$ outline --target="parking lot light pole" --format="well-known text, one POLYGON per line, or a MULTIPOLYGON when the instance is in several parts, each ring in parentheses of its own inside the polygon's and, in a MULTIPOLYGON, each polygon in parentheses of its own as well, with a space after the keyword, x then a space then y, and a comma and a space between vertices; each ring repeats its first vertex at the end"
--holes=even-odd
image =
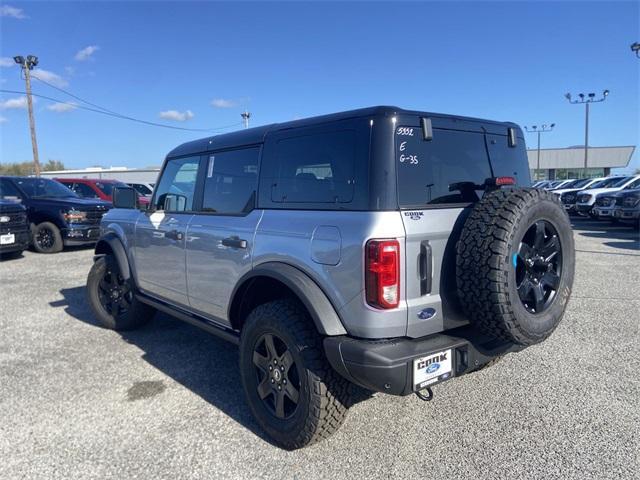
POLYGON ((540 163, 541 143, 541 133, 546 133, 552 131, 555 126, 555 123, 553 123, 548 126, 546 124, 542 124, 540 128, 536 125, 529 127, 525 126, 525 130, 529 133, 537 133, 537 164, 535 176, 535 180, 539 180, 540 163))
POLYGON ((565 93, 565 98, 572 104, 585 104, 585 131, 584 154, 584 173, 583 178, 587 178, 588 156, 588 144, 589 120, 590 104, 602 102, 606 100, 610 92, 609 90, 605 89, 602 93, 602 98, 596 99, 596 93, 590 93, 586 95, 583 93, 578 94, 579 99, 574 99, 570 93, 565 93))
POLYGON ((637 57, 640 58, 640 42, 634 42, 630 47, 632 51, 633 52, 634 52, 637 57))
POLYGON ((40 175, 40 167, 37 142, 36 137, 34 116, 33 115, 33 104, 31 90, 30 72, 38 63, 38 58, 32 54, 26 57, 20 56, 14 56, 14 62, 21 66, 21 68, 25 75, 28 112, 31 138, 33 151, 34 173, 38 178, 40 175))

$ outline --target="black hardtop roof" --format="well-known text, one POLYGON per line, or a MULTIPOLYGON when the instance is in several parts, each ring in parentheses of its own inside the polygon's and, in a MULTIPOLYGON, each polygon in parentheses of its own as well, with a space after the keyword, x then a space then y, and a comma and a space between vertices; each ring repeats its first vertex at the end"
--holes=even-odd
POLYGON ((475 125, 474 131, 480 131, 481 124, 488 133, 495 133, 506 134, 506 128, 515 127, 518 131, 518 136, 522 136, 519 128, 516 124, 509 122, 501 122, 483 119, 453 115, 403 109, 393 106, 376 106, 312 117, 281 123, 276 123, 199 139, 184 143, 173 149, 167 156, 172 157, 201 153, 207 151, 262 143, 268 133, 276 131, 315 125, 356 118, 402 115, 418 115, 431 118, 436 121, 436 127, 469 130, 471 123, 475 125), (457 126, 453 126, 454 122, 457 126))

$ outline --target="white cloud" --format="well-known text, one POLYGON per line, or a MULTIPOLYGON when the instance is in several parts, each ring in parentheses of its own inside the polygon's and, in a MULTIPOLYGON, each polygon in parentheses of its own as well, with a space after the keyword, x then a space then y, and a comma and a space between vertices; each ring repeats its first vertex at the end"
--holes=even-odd
MULTIPOLYGON (((4 101, 0 102, 0 109, 27 109, 27 99, 26 95, 21 97, 14 98, 4 101)), ((35 104, 35 97, 34 99, 33 98, 35 104)))
POLYGON ((68 76, 72 76, 74 75, 76 71, 75 67, 71 66, 65 66, 64 68, 65 72, 68 76))
POLYGON ((23 10, 19 8, 6 5, 2 5, 0 8, 0 17, 10 17, 18 19, 22 19, 29 18, 25 15, 23 10))
POLYGON ((72 103, 52 103, 54 104, 47 105, 46 108, 51 111, 58 112, 66 112, 74 110, 77 108, 77 105, 72 103))
POLYGON ((40 69, 36 69, 32 71, 32 76, 36 77, 57 87, 64 87, 68 86, 68 81, 63 78, 59 75, 55 73, 45 70, 40 69))
POLYGON ((93 45, 85 47, 76 53, 75 58, 78 61, 84 61, 89 60, 96 51, 99 50, 99 46, 93 45))
POLYGON ((12 67, 15 65, 16 65, 14 60, 12 58, 8 57, 0 57, 0 67, 12 67))
POLYGON ((216 108, 232 108, 237 106, 237 102, 233 100, 220 98, 218 98, 211 101, 211 105, 216 108))
POLYGON ((0 123, 4 123, 9 121, 8 120, 6 117, 0 116, 0 123))
POLYGON ((159 117, 165 119, 172 120, 181 122, 192 119, 195 115, 189 109, 184 112, 180 112, 176 110, 168 110, 166 111, 160 112, 159 117))

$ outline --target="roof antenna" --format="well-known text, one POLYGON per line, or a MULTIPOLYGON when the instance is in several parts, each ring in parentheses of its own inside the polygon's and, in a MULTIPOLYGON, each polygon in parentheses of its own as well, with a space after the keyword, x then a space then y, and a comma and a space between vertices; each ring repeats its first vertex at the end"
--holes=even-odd
POLYGON ((249 120, 251 116, 250 111, 249 113, 246 109, 245 112, 241 113, 241 116, 243 120, 244 126, 245 129, 249 128, 249 120))

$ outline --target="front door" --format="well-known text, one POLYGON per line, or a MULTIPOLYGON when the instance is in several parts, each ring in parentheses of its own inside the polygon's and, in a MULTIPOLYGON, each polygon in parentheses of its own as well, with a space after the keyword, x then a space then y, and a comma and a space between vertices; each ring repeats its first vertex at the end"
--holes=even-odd
POLYGON ((187 294, 185 250, 187 229, 192 217, 200 156, 168 160, 162 174, 153 198, 152 208, 138 219, 135 235, 135 264, 138 283, 142 291, 172 303, 187 306, 188 302, 187 294))

